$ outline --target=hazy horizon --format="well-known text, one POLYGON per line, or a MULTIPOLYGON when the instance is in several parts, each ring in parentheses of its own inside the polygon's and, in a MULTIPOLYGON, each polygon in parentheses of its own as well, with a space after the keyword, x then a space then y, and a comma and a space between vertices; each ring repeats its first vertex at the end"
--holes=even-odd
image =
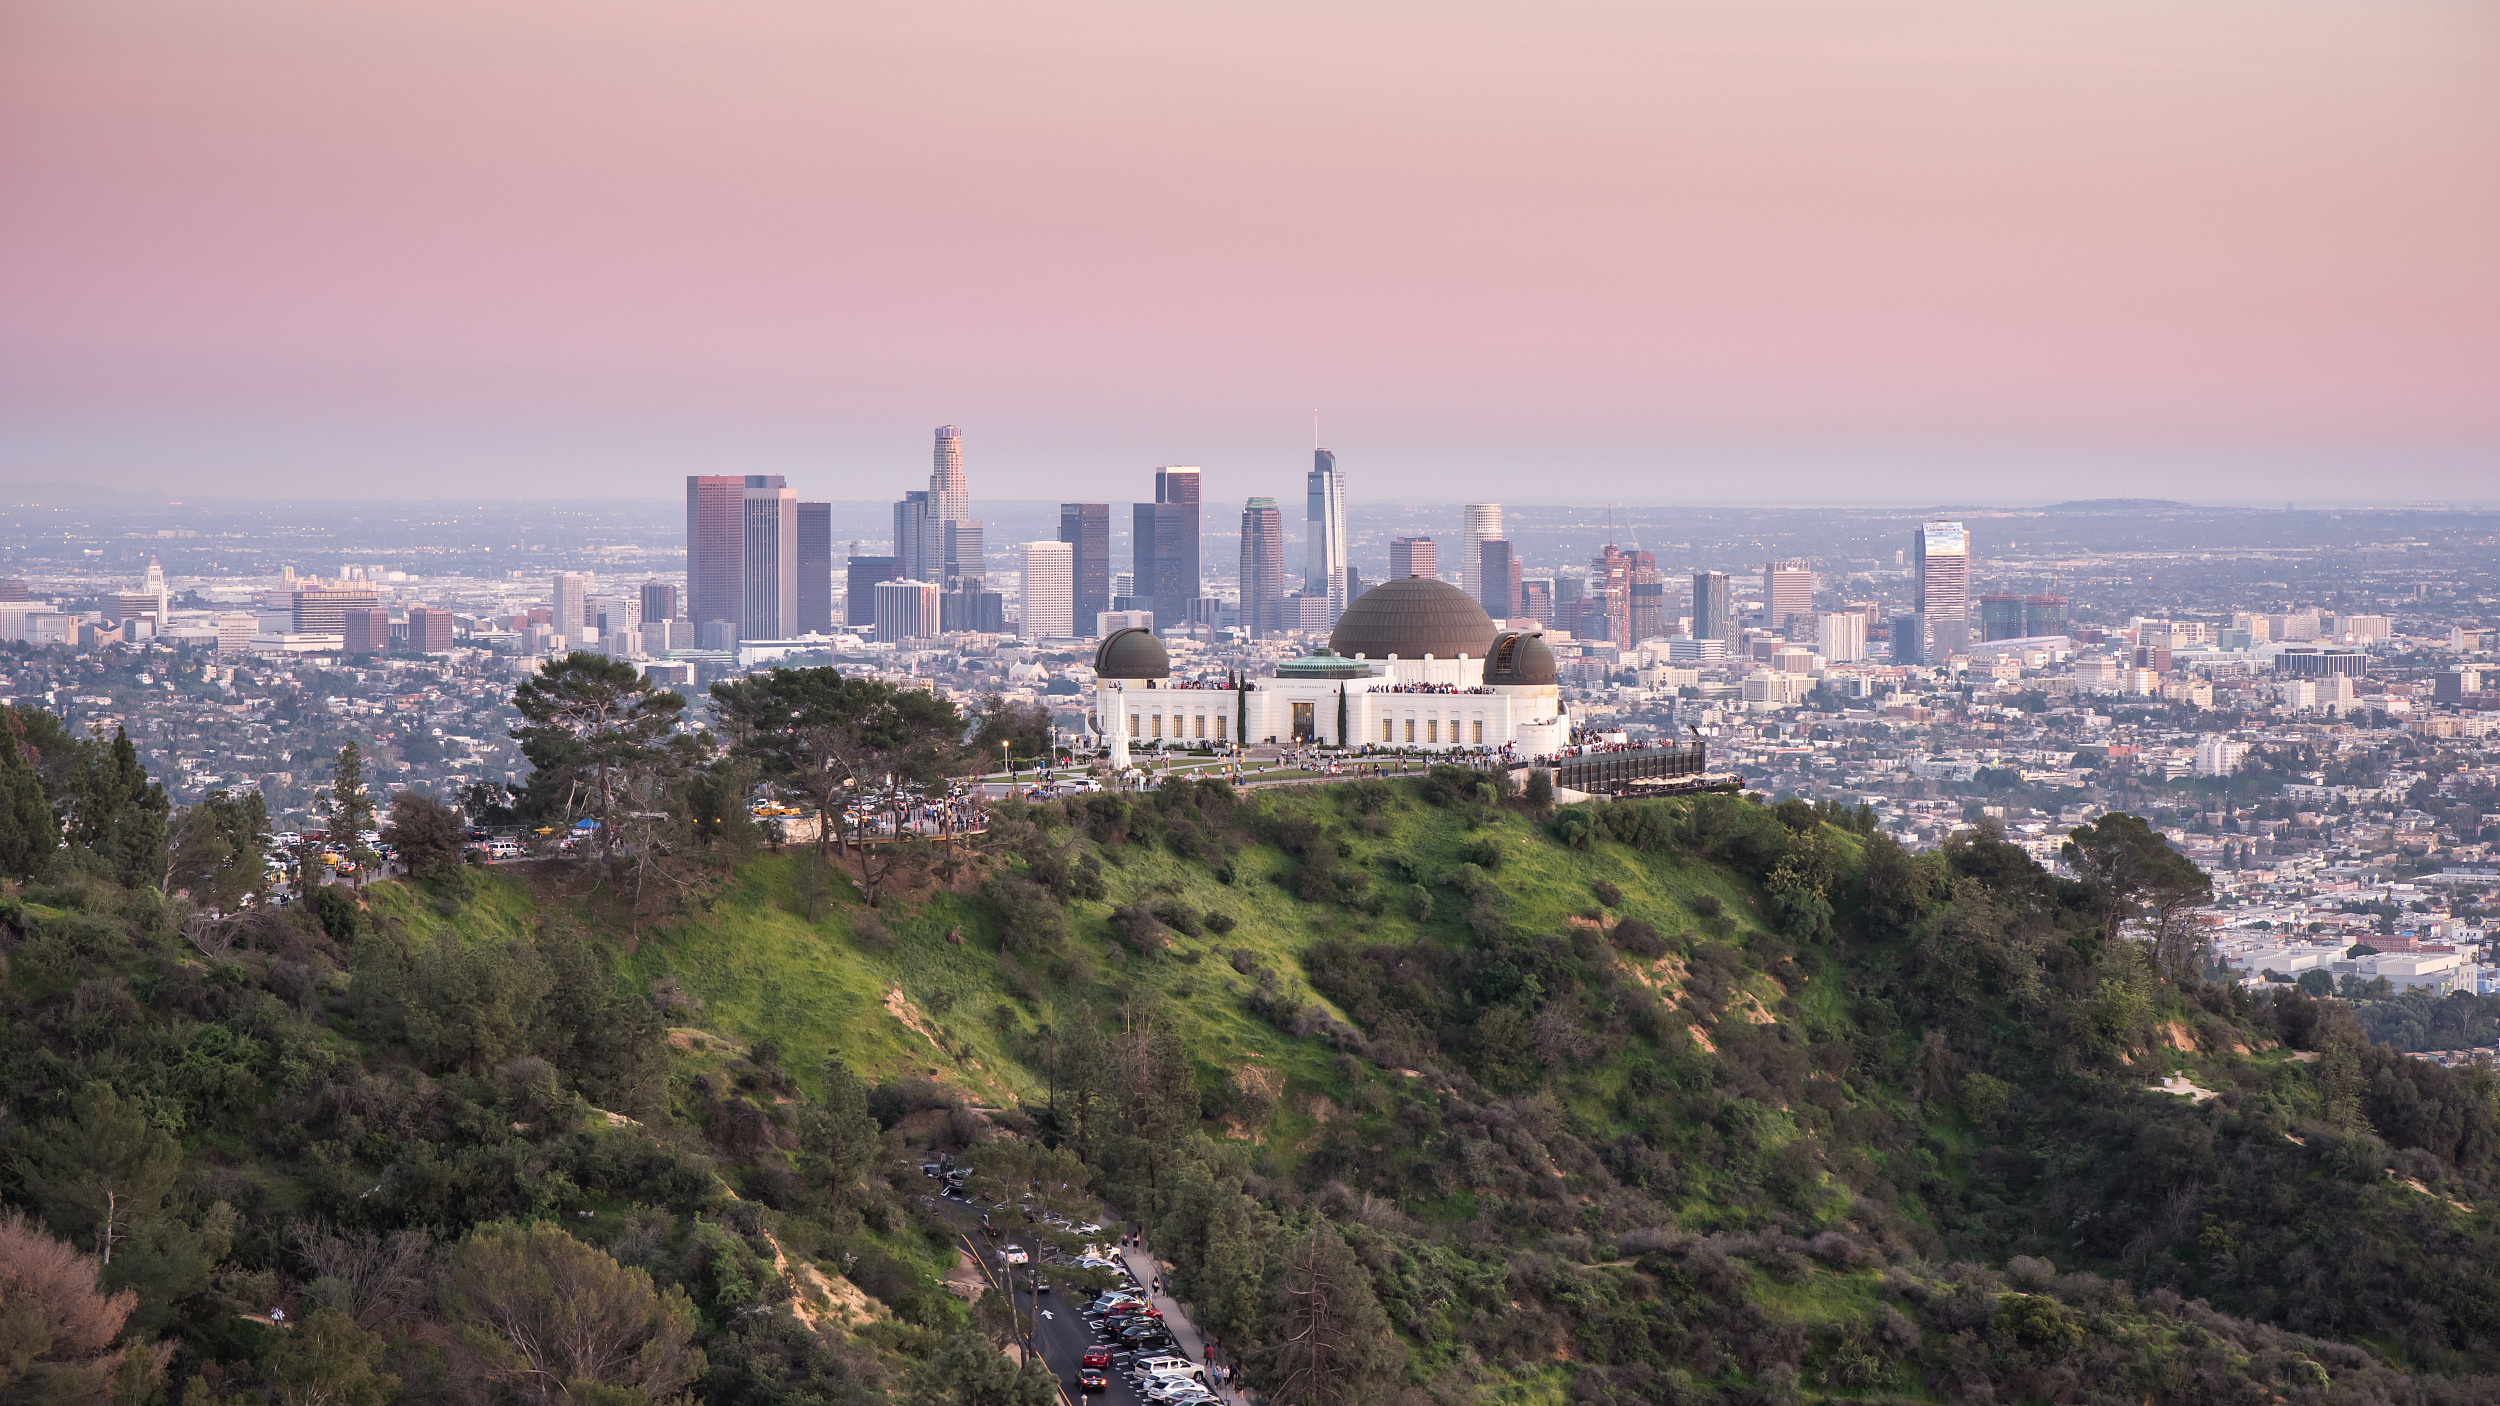
POLYGON ((931 426, 964 425, 973 491, 1127 501, 1160 462, 1206 466, 1210 504, 1298 491, 1315 411, 1359 498, 1695 502, 2450 499, 2500 477, 2500 8, 2464 0, 2158 3, 2136 0, 1699 3, 1178 8, 1098 0, 1042 10, 980 0, 873 9, 755 0, 691 10, 653 0, 373 8, 284 0, 0 4, 0 482, 85 481, 180 497, 663 497, 685 472, 782 472, 809 497, 878 500, 925 477, 931 426))

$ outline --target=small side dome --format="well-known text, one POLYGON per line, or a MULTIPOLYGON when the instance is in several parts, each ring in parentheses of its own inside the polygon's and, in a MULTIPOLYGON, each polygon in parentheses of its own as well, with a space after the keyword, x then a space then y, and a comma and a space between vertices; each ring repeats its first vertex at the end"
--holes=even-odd
POLYGON ((1490 686, 1513 685, 1556 685, 1558 681, 1557 660, 1541 632, 1504 631, 1496 637, 1484 661, 1483 681, 1490 686))
POLYGON ((1094 669, 1098 678, 1132 680, 1160 680, 1170 676, 1167 650, 1151 631, 1136 627, 1127 627, 1116 631, 1101 642, 1095 658, 1094 669))

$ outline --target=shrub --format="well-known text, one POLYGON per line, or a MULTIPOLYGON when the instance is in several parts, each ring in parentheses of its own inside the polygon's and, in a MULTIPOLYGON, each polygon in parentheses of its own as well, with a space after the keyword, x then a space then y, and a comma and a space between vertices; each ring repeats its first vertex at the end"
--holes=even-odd
POLYGON ((1230 934, 1237 926, 1237 921, 1231 914, 1216 910, 1208 910, 1202 919, 1207 930, 1218 935, 1230 934))
POLYGON ((1201 935, 1203 930, 1199 914, 1175 900, 1168 900, 1154 906, 1152 911, 1157 919, 1170 928, 1193 937, 1201 935))
POLYGON ((1669 949, 1668 943, 1652 925, 1635 918, 1625 918, 1616 924, 1609 936, 1614 944, 1629 954, 1646 959, 1656 958, 1665 954, 1669 949))
POLYGON ((1498 841, 1487 835, 1465 845, 1460 853, 1467 862, 1489 872, 1499 869, 1503 858, 1503 851, 1498 841))
POLYGON ((1599 879, 1592 882, 1592 890, 1602 905, 1611 908, 1618 908, 1622 905, 1623 894, 1619 887, 1606 880, 1599 879))
POLYGON ((852 936, 854 944, 865 950, 879 953, 892 951, 896 944, 896 938, 876 914, 862 910, 852 916, 852 936))

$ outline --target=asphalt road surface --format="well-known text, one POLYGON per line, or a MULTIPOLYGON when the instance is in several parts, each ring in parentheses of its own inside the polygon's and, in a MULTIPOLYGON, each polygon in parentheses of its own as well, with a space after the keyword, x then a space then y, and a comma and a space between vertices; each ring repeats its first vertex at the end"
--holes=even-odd
MULTIPOLYGON (((1018 1242, 1011 1233, 992 1241, 979 1234, 980 1209, 961 1201, 939 1198, 938 1204, 959 1227, 959 1241, 980 1266, 991 1287, 1013 1286, 1015 1306, 1027 1329, 1031 1345, 1058 1379, 1066 1402, 1101 1402, 1108 1406, 1145 1406, 1144 1399, 1118 1371, 1110 1371, 1108 1391, 1086 1397, 1077 1393, 1077 1376, 1084 1351, 1100 1344, 1080 1312, 1089 1298, 1082 1290, 1072 1291, 1052 1273, 1053 1266, 1007 1266, 1001 1258, 1004 1245, 1018 1242), (1038 1295, 1032 1289, 1035 1269, 1054 1288, 1038 1295)), ((1151 1304, 1162 1312, 1174 1344, 1163 1352, 1203 1365, 1208 1361, 1204 1338, 1169 1294, 1148 1293, 1151 1304)), ((1122 1247, 1118 1252, 1142 1285, 1152 1286, 1159 1271, 1145 1251, 1122 1247)), ((1236 1392, 1221 1391, 1225 1401, 1240 1400, 1236 1392)), ((1105 1209, 1105 1224, 1116 1224, 1113 1213, 1105 1209)))

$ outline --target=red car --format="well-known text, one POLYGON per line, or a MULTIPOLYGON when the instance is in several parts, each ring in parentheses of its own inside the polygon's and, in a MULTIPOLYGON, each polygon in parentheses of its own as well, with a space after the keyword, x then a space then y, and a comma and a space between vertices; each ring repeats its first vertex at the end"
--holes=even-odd
POLYGON ((1082 1356, 1081 1363, 1082 1368, 1100 1370, 1108 1367, 1110 1354, 1108 1348, 1098 1346, 1087 1349, 1082 1356))
POLYGON ((1078 1390, 1083 1393, 1101 1392, 1107 1389, 1107 1377, 1103 1370, 1089 1368, 1079 1371, 1077 1382, 1078 1390))

